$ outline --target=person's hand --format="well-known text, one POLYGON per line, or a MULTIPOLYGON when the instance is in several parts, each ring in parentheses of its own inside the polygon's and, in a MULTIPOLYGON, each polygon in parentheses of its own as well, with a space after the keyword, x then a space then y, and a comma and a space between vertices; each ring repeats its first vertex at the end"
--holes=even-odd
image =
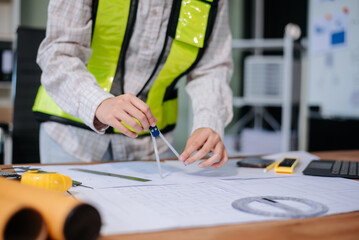
MULTIPOLYGON (((127 93, 122 95, 104 100, 98 107, 95 114, 98 121, 103 124, 111 126, 119 131, 124 134, 132 138, 137 137, 137 133, 148 130, 150 126, 155 127, 157 120, 153 115, 151 111, 149 106, 141 100, 132 94, 127 93), (134 129, 136 132, 131 131, 120 122, 122 121, 134 129), (137 119, 140 122, 141 126, 136 122, 133 118, 137 119)), ((97 123, 97 126, 102 125, 97 123)))
POLYGON ((209 128, 200 128, 195 130, 188 140, 184 152, 180 156, 179 160, 182 161, 187 165, 193 163, 198 160, 206 156, 208 153, 213 152, 212 156, 198 165, 201 167, 206 167, 210 166, 214 168, 218 168, 223 166, 228 160, 228 155, 226 151, 225 147, 220 137, 216 132, 209 128), (193 154, 196 150, 197 152, 193 154))

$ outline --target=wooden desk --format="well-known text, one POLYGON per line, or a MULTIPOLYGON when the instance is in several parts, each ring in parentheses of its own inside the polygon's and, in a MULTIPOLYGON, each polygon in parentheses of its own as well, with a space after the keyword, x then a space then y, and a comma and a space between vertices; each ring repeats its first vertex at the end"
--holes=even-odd
MULTIPOLYGON (((359 240, 359 211, 355 212, 305 219, 285 220, 256 223, 240 224, 221 226, 198 228, 174 230, 157 232, 111 236, 101 237, 102 240, 118 239, 125 240, 154 240, 169 239, 180 240, 184 239, 189 240, 213 239, 228 240, 238 239, 253 240, 262 240, 266 239, 287 240, 317 239, 336 240, 359 240)), ((318 152, 312 153, 323 159, 346 160, 359 161, 359 149, 352 151, 318 152)))
MULTIPOLYGON (((220 226, 173 230, 147 233, 125 234, 121 235, 100 237, 101 240, 112 240, 116 239, 127 240, 180 240, 184 239, 189 240, 212 240, 216 239, 225 240, 243 239, 248 240, 263 240, 267 239, 286 240, 318 239, 333 240, 359 240, 359 211, 354 212, 313 218, 302 219, 274 221, 254 223, 238 224, 220 226)), ((359 161, 359 150, 351 151, 314 152, 314 154, 323 159, 342 160, 359 161)))

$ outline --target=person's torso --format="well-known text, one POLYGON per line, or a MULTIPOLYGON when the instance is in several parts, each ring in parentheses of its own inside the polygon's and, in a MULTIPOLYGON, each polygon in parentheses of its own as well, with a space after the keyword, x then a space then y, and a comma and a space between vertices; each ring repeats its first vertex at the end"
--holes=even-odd
MULTIPOLYGON (((129 45, 126 56, 125 66, 124 87, 125 93, 130 93, 137 95, 141 90, 150 76, 159 58, 165 40, 167 27, 171 11, 172 1, 152 0, 139 0, 135 25, 134 30, 129 45)), ((143 100, 144 100, 153 82, 153 79, 138 97, 143 100)), ((159 69, 163 69, 164 61, 160 63, 159 69)), ((164 55, 167 56, 169 51, 169 47, 164 55)))

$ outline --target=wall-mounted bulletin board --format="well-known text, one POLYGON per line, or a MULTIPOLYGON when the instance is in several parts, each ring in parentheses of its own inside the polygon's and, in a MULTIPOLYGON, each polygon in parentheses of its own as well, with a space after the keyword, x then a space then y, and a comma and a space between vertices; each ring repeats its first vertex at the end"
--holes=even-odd
POLYGON ((310 0, 309 9, 309 20, 308 35, 309 39, 308 70, 308 100, 310 105, 316 105, 320 106, 321 114, 327 117, 329 116, 359 119, 359 0, 310 0))

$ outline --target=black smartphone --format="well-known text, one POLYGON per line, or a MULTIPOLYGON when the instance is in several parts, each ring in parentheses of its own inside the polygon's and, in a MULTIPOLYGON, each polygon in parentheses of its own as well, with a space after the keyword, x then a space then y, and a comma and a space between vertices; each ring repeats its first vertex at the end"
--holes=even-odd
POLYGON ((276 161, 271 159, 266 159, 254 157, 248 157, 250 158, 245 158, 238 161, 237 160, 237 164, 239 167, 243 167, 260 168, 264 168, 276 161))

